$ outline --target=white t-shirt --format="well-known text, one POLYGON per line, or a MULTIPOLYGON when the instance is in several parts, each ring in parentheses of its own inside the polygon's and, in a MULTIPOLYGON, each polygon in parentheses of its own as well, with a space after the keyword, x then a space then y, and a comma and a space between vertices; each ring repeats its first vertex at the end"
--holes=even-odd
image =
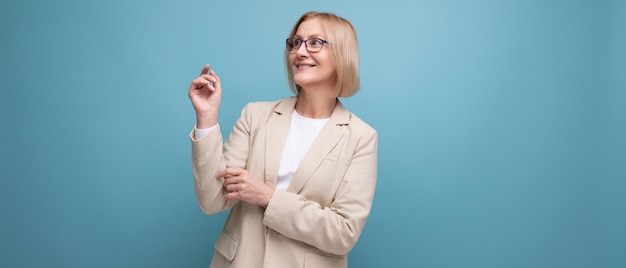
POLYGON ((291 182, 298 167, 304 156, 319 133, 329 118, 319 119, 306 118, 297 113, 294 108, 291 121, 284 147, 279 169, 278 174, 276 189, 282 190, 286 190, 291 182))

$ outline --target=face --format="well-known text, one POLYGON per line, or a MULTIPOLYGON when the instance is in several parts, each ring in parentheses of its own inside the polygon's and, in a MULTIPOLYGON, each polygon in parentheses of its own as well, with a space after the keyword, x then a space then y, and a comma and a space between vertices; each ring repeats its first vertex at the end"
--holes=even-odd
MULTIPOLYGON (((289 53, 288 59, 293 72, 293 81, 304 90, 314 87, 319 88, 324 88, 330 91, 334 91, 337 78, 335 62, 329 44, 324 44, 321 50, 317 52, 308 52, 304 43, 297 50, 289 53)), ((319 19, 315 18, 304 21, 300 24, 294 38, 303 40, 307 40, 311 38, 319 38, 327 40, 323 33, 322 25, 319 19)))

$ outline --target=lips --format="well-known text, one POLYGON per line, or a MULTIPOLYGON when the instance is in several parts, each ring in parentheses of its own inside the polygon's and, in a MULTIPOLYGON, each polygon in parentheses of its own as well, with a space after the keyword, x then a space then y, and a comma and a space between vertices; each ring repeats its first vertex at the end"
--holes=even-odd
POLYGON ((300 63, 302 64, 296 64, 296 68, 299 70, 308 69, 316 66, 317 65, 309 64, 304 64, 300 63))

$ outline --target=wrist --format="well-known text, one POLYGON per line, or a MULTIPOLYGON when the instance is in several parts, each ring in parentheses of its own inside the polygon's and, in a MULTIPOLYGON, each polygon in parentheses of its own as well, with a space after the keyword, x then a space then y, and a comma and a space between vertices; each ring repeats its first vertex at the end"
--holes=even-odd
POLYGON ((196 128, 198 129, 202 129, 209 128, 216 125, 217 123, 217 117, 215 116, 209 116, 197 115, 196 118, 196 128))
POLYGON ((217 124, 216 120, 215 122, 203 122, 197 121, 196 125, 196 129, 207 129, 212 127, 216 125, 217 124))
POLYGON ((272 198, 275 191, 274 189, 270 188, 266 196, 266 200, 265 198, 263 205, 262 203, 263 208, 264 206, 266 209, 269 204, 272 198))

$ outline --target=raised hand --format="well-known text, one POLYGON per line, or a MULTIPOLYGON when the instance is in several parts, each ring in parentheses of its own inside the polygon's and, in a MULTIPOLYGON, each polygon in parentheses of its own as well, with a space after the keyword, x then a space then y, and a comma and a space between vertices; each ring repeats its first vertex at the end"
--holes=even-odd
POLYGON ((200 129, 203 128, 208 128, 217 124, 217 121, 219 109, 221 103, 222 91, 221 83, 219 78, 214 71, 210 69, 210 65, 207 64, 202 70, 199 76, 192 81, 189 90, 188 94, 196 113, 197 122, 196 127, 200 129))

